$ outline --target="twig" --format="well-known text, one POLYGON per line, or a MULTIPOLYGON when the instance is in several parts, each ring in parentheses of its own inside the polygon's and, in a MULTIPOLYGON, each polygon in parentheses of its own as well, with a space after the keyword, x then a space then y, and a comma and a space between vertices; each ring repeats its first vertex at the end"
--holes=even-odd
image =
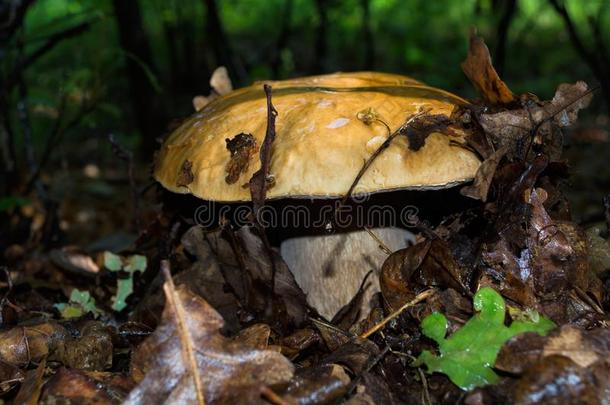
POLYGON ((192 344, 192 339, 186 325, 186 314, 181 302, 177 295, 170 271, 169 263, 166 259, 161 262, 161 270, 165 279, 163 289, 169 306, 173 311, 175 316, 177 329, 180 336, 182 355, 186 370, 190 374, 194 381, 198 405, 205 405, 204 393, 200 374, 195 356, 195 351, 192 344))
POLYGON ((38 59, 56 46, 61 40, 78 35, 88 30, 91 26, 91 22, 85 22, 56 33, 50 36, 46 42, 26 57, 20 60, 13 68, 4 84, 5 89, 10 89, 14 86, 22 72, 38 59))
POLYGON ((548 0, 552 6, 562 19, 567 30, 570 38, 576 50, 585 61, 600 82, 607 102, 610 103, 610 81, 606 72, 608 67, 604 65, 597 56, 595 52, 587 48, 579 34, 571 17, 564 4, 560 4, 559 0, 548 0))
POLYGON ((139 195, 135 179, 133 157, 133 153, 127 150, 120 145, 112 133, 108 135, 108 140, 111 144, 112 150, 116 157, 126 162, 128 166, 128 175, 133 204, 134 217, 137 229, 140 231, 139 204, 139 195))
POLYGON ((390 347, 386 345, 383 350, 368 363, 364 370, 352 380, 346 393, 346 395, 351 395, 355 388, 362 378, 362 376, 365 372, 369 372, 386 354, 390 351, 390 347))
POLYGON ((420 293, 412 300, 405 304, 382 320, 381 322, 375 325, 364 333, 359 336, 362 338, 367 338, 376 332, 384 327, 387 323, 401 314, 405 310, 415 305, 431 296, 435 291, 434 289, 430 289, 424 291, 420 293))
POLYGON ((259 212, 265 203, 268 185, 271 179, 270 175, 271 149, 276 136, 275 125, 276 118, 278 114, 272 103, 272 87, 265 83, 263 87, 266 96, 267 110, 267 124, 266 133, 260 151, 260 158, 261 166, 259 170, 253 174, 249 182, 249 186, 253 207, 253 223, 256 228, 263 243, 272 268, 271 283, 271 291, 273 292, 275 288, 276 268, 273 252, 264 228, 259 219, 259 212))
POLYGON ((261 396, 262 396, 270 402, 275 405, 293 405, 289 402, 288 402, 281 397, 268 387, 264 386, 260 388, 261 396))
POLYGON ((385 253, 389 255, 393 253, 391 249, 380 239, 378 235, 373 232, 369 227, 364 228, 371 237, 378 243, 378 247, 385 253))

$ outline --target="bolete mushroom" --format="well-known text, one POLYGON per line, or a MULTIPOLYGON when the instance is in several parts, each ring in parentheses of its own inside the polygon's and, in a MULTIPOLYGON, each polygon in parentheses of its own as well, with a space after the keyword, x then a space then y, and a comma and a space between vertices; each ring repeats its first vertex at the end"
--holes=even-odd
MULTIPOLYGON (((467 103, 459 97, 404 76, 371 72, 343 73, 268 82, 272 87, 272 101, 277 111, 276 136, 271 152, 270 177, 274 180, 267 190, 267 200, 289 199, 304 207, 313 206, 321 200, 336 201, 347 193, 363 165, 394 131, 418 113, 450 115, 456 106, 467 103)), ((219 204, 251 201, 248 180, 261 167, 258 150, 265 136, 267 118, 266 99, 261 82, 215 98, 168 136, 157 157, 154 176, 165 188, 176 193, 185 193, 219 204)), ((312 306, 329 319, 355 295, 365 276, 371 269, 378 270, 387 255, 368 231, 351 226, 346 232, 307 232, 289 235, 280 241, 280 251, 312 306)), ((357 183, 353 195, 359 196, 396 190, 419 190, 447 188, 473 178, 480 162, 472 152, 451 143, 447 135, 432 132, 418 151, 410 150, 407 137, 399 136, 376 158, 357 183)), ((404 247, 413 234, 396 226, 373 228, 374 233, 390 250, 404 247)), ((368 298, 378 287, 377 277, 372 277, 368 298)), ((303 224, 278 224, 286 228, 304 228, 303 224)), ((453 142, 463 141, 459 135, 450 137, 453 142)))

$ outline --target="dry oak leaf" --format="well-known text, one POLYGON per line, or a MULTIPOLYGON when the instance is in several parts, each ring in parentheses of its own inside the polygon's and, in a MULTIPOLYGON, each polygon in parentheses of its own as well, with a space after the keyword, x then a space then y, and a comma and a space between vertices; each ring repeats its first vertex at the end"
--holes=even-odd
MULTIPOLYGON (((222 317, 202 298, 192 293, 185 286, 178 286, 175 291, 186 315, 184 319, 192 345, 204 393, 206 404, 228 404, 261 403, 260 392, 266 386, 286 382, 292 378, 294 370, 292 363, 277 351, 252 349, 249 345, 226 338, 219 333, 224 323, 222 317)), ((162 317, 162 322, 156 330, 134 353, 131 366, 133 378, 139 383, 126 399, 125 404, 157 403, 196 403, 197 395, 194 382, 184 364, 181 346, 181 339, 178 334, 175 314, 170 306, 166 305, 162 317)))
POLYGON ((508 104, 515 101, 515 96, 504 82, 500 78, 493 66, 489 51, 483 39, 472 33, 470 39, 470 44, 468 54, 466 58, 461 65, 463 71, 485 101, 493 105, 502 104, 508 104))

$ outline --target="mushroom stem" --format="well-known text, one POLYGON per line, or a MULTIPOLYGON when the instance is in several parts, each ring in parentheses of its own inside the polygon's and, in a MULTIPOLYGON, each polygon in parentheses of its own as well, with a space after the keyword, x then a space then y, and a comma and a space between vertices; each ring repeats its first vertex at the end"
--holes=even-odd
MULTIPOLYGON (((387 255, 367 229, 341 233, 296 237, 284 240, 280 245, 281 254, 299 285, 307 295, 308 303, 329 320, 355 296, 362 281, 369 270, 375 270, 375 277, 370 278, 371 283, 364 295, 361 316, 367 316, 373 294, 379 291, 378 274, 387 255)), ((408 242, 414 240, 414 235, 409 231, 395 227, 371 228, 374 234, 392 251, 406 247, 408 242)))

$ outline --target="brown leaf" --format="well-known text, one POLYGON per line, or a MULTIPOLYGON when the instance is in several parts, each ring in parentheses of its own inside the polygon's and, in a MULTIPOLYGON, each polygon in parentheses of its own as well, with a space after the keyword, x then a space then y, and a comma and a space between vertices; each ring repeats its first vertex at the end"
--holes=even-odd
POLYGON ((109 328, 105 326, 100 322, 95 321, 91 321, 84 324, 80 329, 80 337, 77 339, 69 339, 64 342, 64 349, 63 354, 60 359, 65 365, 71 368, 81 369, 90 371, 107 370, 111 368, 113 355, 113 347, 112 338, 109 328))
POLYGON ((239 318, 240 306, 238 298, 243 297, 245 287, 243 274, 240 269, 230 245, 221 235, 221 231, 207 232, 200 226, 194 226, 182 235, 181 243, 189 254, 195 257, 195 261, 191 267, 175 276, 176 285, 186 284, 195 293, 201 296, 216 310, 220 313, 226 323, 225 328, 230 332, 236 331, 239 327, 239 318))
POLYGON ((230 153, 231 157, 225 168, 226 175, 225 180, 227 184, 233 184, 238 181, 240 176, 247 171, 251 158, 257 149, 256 139, 251 135, 253 134, 241 133, 231 139, 227 138, 226 141, 226 146, 230 153))
POLYGON ((187 159, 183 163, 181 167, 177 177, 176 184, 179 187, 186 187, 194 181, 194 175, 192 171, 192 162, 187 159))
POLYGON ((39 403, 39 399, 42 389, 44 372, 46 367, 46 361, 44 358, 37 367, 38 368, 26 372, 25 378, 21 386, 19 391, 14 399, 14 403, 16 404, 35 405, 39 403))
POLYGON ((293 275, 277 250, 273 249, 268 253, 261 238, 254 233, 252 227, 244 226, 237 231, 236 235, 243 251, 246 269, 254 283, 262 283, 269 286, 273 278, 275 282, 272 297, 267 290, 254 290, 249 293, 256 293, 260 301, 272 300, 271 304, 275 313, 273 321, 285 325, 300 325, 307 317, 308 312, 305 295, 296 282, 293 275), (275 277, 272 276, 275 267, 275 277), (272 259, 268 258, 271 253, 272 259))
POLYGON ((121 374, 117 373, 99 372, 86 372, 81 370, 64 368, 62 366, 45 385, 40 404, 54 404, 58 403, 75 404, 92 404, 96 405, 115 404, 121 404, 129 391, 133 386, 133 382, 121 374))
MULTIPOLYGON (((266 350, 254 350, 224 337, 219 332, 224 323, 221 316, 203 299, 191 293, 187 288, 181 286, 176 289, 176 297, 185 311, 184 325, 190 337, 196 362, 205 396, 205 400, 207 404, 222 403, 228 404, 239 403, 258 402, 261 388, 268 385, 286 382, 293 376, 293 365, 279 353, 266 350)), ((185 375, 187 369, 182 356, 181 342, 178 336, 176 315, 170 305, 166 305, 163 314, 162 322, 157 329, 133 354, 132 365, 132 374, 138 385, 129 395, 124 403, 129 404, 169 402, 167 403, 192 403, 197 399, 193 380, 185 375)))
POLYGON ((479 167, 475 176, 474 182, 472 185, 464 186, 460 191, 461 195, 486 202, 490 186, 493 180, 496 169, 501 160, 507 152, 507 148, 505 147, 499 149, 485 159, 479 167))
POLYGON ((485 101, 493 105, 504 104, 509 104, 515 101, 515 96, 505 83, 499 77, 493 66, 489 51, 484 41, 473 32, 470 37, 470 44, 467 58, 462 62, 461 67, 465 74, 485 101))
POLYGON ((13 365, 0 361, 0 395, 4 395, 13 389, 17 384, 21 383, 24 379, 24 373, 17 367, 13 365))
POLYGON ((548 337, 548 340, 544 346, 542 356, 560 355, 569 358, 575 363, 582 367, 589 367, 594 363, 610 356, 610 330, 601 328, 585 331, 581 330, 569 325, 564 325, 555 333, 548 337))
MULTIPOLYGON (((513 403, 521 405, 538 404, 569 404, 576 403, 586 405, 595 405, 605 402, 610 385, 606 379, 598 380, 591 370, 579 366, 568 358, 556 355, 544 358, 535 365, 527 370, 526 374, 520 379, 515 388, 513 403)), ((605 370, 604 376, 608 376, 608 366, 606 362, 599 371, 605 370)))
POLYGON ((287 389, 285 399, 288 403, 303 404, 330 404, 338 402, 346 393, 350 379, 343 367, 335 364, 299 369, 296 376, 291 381, 287 389))
POLYGON ((556 128, 567 127, 574 123, 580 110, 588 106, 591 99, 591 95, 587 86, 584 82, 578 82, 574 84, 561 84, 558 88, 553 99, 546 102, 532 102, 525 104, 523 108, 512 109, 494 113, 486 113, 478 115, 478 120, 490 140, 496 148, 508 147, 511 156, 516 152, 519 146, 526 146, 531 142, 535 145, 546 145, 547 153, 554 159, 558 159, 561 153, 562 134, 556 128))
POLYGON ((65 328, 54 321, 41 324, 28 326, 19 326, 0 332, 0 360, 16 366, 22 367, 28 364, 32 361, 36 362, 47 356, 57 354, 57 352, 63 350, 63 344, 65 340, 69 338, 69 334, 65 328))

